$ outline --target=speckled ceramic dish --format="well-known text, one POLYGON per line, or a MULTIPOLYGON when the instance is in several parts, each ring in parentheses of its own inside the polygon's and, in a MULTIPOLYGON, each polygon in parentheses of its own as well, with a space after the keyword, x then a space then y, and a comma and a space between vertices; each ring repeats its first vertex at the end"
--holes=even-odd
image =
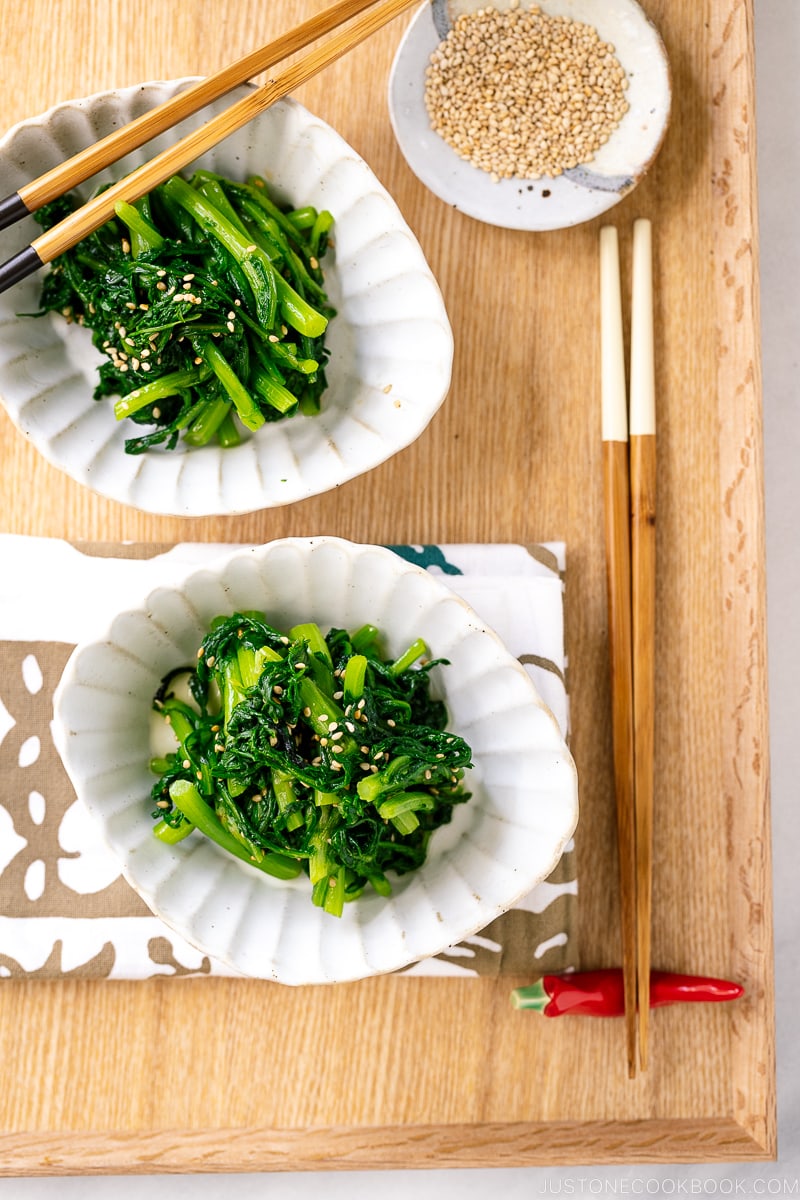
MULTIPOLYGON (((425 72, 431 55, 460 13, 485 7, 512 8, 511 0, 433 0, 418 10, 395 56, 389 84, 389 110, 397 141, 412 171, 435 195, 461 212, 492 225, 523 230, 550 230, 575 225, 602 214, 627 195, 648 170, 660 147, 667 128, 671 104, 670 67, 660 35, 635 0, 537 0, 538 6, 548 16, 564 16, 595 27, 603 40, 612 44, 630 83, 626 95, 630 107, 607 143, 597 152, 589 168, 577 167, 557 178, 492 180, 491 176, 460 157, 439 135, 432 131, 425 103, 425 72)), ((529 0, 523 0, 523 7, 531 7, 529 0)))
MULTIPOLYGON (((51 463, 104 496, 149 512, 187 516, 240 513, 294 502, 328 490, 380 464, 419 436, 446 396, 451 374, 452 334, 439 290, 419 246, 393 201, 364 162, 331 127, 290 99, 276 105, 198 160, 198 164, 236 179, 253 172, 264 175, 284 200, 331 210, 335 250, 325 258, 326 287, 337 314, 329 328, 330 359, 322 413, 268 424, 234 448, 205 447, 127 456, 123 448, 131 423, 115 420, 110 399, 99 403, 92 399, 99 359, 88 332, 53 315, 39 320, 17 316, 38 309, 39 280, 33 276, 0 296, 0 395, 14 423, 51 463)), ((165 99, 190 81, 149 83, 66 103, 14 128, 0 144, 0 194, 7 195, 62 160, 165 99)), ((10 256, 40 232, 31 217, 4 234, 4 256, 10 256)), ((97 178, 116 178, 167 145, 165 134, 97 178)), ((181 131, 191 129, 230 101, 230 97, 181 124, 181 131)))
POLYGON ((285 539, 251 550, 229 552, 212 567, 190 573, 181 586, 156 590, 116 618, 108 630, 73 652, 55 696, 54 737, 75 790, 99 825, 124 874, 154 912, 190 942, 242 973, 294 985, 352 980, 397 969, 440 952, 487 925, 551 873, 577 823, 577 785, 574 765, 555 721, 538 696, 525 670, 467 605, 440 580, 389 551, 330 538, 285 539), (351 630, 371 621, 385 632, 389 654, 397 654, 420 635, 435 656, 450 659, 450 666, 433 668, 434 686, 447 705, 450 727, 472 745, 474 768, 468 772, 472 799, 455 809, 453 821, 433 833, 426 863, 419 870, 394 880, 390 898, 367 892, 335 918, 312 905, 306 876, 284 884, 236 859, 196 833, 172 847, 153 838, 149 774, 151 700, 163 675, 192 660, 213 616, 243 609, 262 609, 279 628, 308 620, 351 630))

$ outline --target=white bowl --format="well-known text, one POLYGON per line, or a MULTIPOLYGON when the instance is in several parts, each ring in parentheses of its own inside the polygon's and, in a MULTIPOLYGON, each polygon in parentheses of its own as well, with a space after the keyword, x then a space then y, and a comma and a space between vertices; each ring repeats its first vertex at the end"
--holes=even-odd
POLYGON ((158 916, 204 952, 247 975, 294 985, 352 980, 397 969, 441 951, 484 927, 550 874, 578 820, 575 767, 554 719, 539 697, 526 671, 467 605, 439 580, 386 549, 322 537, 280 540, 255 549, 229 553, 209 568, 191 572, 180 587, 159 589, 115 618, 109 630, 74 650, 55 695, 54 738, 77 794, 97 821, 126 878, 158 916), (434 656, 449 658, 451 666, 434 668, 435 686, 448 707, 450 727, 471 744, 475 766, 466 775, 472 799, 455 809, 452 823, 434 832, 427 861, 419 870, 395 880, 390 898, 366 893, 335 918, 312 905, 307 877, 282 884, 233 857, 196 833, 171 848, 153 838, 148 762, 151 700, 163 675, 192 660, 213 616, 242 609, 262 609, 279 628, 307 620, 351 630, 371 621, 385 631, 389 653, 399 654, 416 636, 423 636, 434 656))
MULTIPOLYGON (((130 421, 115 421, 111 401, 92 400, 99 357, 88 332, 53 315, 37 320, 16 315, 37 311, 40 279, 32 276, 0 296, 0 395, 14 423, 50 462, 100 494, 145 511, 186 516, 241 513, 291 503, 328 490, 376 466, 418 438, 444 399, 450 385, 453 339, 440 291, 420 248, 396 206, 364 161, 324 122, 290 99, 280 102, 198 160, 196 164, 242 180, 249 172, 263 175, 291 204, 328 208, 334 216, 334 248, 323 261, 328 294, 338 313, 329 326, 331 355, 321 413, 267 424, 237 447, 223 450, 214 446, 127 456, 122 446, 133 430, 130 421)), ((9 194, 77 151, 183 89, 190 79, 120 89, 65 103, 12 129, 0 144, 0 195, 9 194)), ((118 178, 175 139, 165 134, 93 179, 82 191, 85 196, 103 179, 118 178)), ((6 258, 41 232, 30 217, 2 236, 6 258)), ((181 132, 195 127, 238 97, 236 93, 180 125, 181 132)))
POLYGON ((632 190, 650 167, 661 145, 668 124, 671 105, 670 69, 661 37, 636 0, 521 0, 526 9, 535 2, 548 17, 563 16, 595 27, 603 40, 611 43, 628 78, 628 111, 589 167, 577 167, 556 178, 543 178, 536 181, 514 178, 493 181, 491 175, 461 158, 431 127, 425 103, 425 72, 431 55, 443 39, 454 16, 485 7, 503 9, 514 6, 512 0, 428 0, 413 19, 396 53, 389 82, 389 112, 397 141, 412 171, 436 196, 463 213, 489 224, 518 230, 543 231, 572 226, 591 219, 608 210, 632 190))

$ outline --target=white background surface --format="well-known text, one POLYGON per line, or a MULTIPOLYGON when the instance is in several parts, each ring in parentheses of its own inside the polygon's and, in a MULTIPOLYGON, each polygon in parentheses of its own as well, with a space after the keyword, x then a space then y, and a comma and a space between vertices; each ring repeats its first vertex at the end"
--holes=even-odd
POLYGON ((413 1189, 416 1196, 447 1200, 481 1200, 501 1194, 504 1200, 525 1200, 548 1195, 800 1196, 800 1038, 797 1014, 800 991, 800 891, 796 864, 800 842, 800 811, 796 802, 800 772, 797 695, 800 675, 800 425, 800 220, 800 0, 755 0, 757 56, 766 480, 767 504, 770 682, 778 1052, 779 1160, 772 1164, 662 1167, 477 1170, 363 1173, 333 1173, 0 1180, 1 1195, 26 1200, 126 1200, 145 1196, 150 1200, 201 1200, 222 1195, 228 1200, 343 1200, 369 1194, 385 1200, 398 1200, 413 1189))

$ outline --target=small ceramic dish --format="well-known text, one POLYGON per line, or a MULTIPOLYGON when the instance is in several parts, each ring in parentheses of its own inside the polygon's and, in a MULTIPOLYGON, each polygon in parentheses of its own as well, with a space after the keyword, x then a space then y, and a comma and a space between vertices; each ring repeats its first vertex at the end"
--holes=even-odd
MULTIPOLYGON (((102 495, 149 512, 190 517, 241 513, 295 502, 333 488, 379 464, 418 438, 448 393, 454 342, 441 294, 419 246, 393 201, 364 162, 330 126, 290 99, 278 103, 196 162, 235 179, 254 173, 264 176, 283 200, 332 211, 334 248, 324 259, 326 287, 337 314, 329 326, 330 359, 321 413, 267 424, 236 447, 222 449, 214 445, 126 456, 123 443, 131 434, 130 421, 115 421, 111 400, 92 400, 100 354, 93 348, 89 332, 54 315, 36 319, 17 315, 38 310, 39 277, 29 278, 0 296, 0 395, 14 423, 51 463, 102 495)), ((0 144, 0 194, 7 194, 187 86, 188 79, 105 92, 63 104, 12 129, 0 144)), ((97 177, 81 191, 87 196, 101 180, 119 177, 175 140, 175 133, 158 138, 97 177)), ((10 256, 40 232, 30 218, 4 234, 4 256, 10 256)), ((233 101, 230 96, 180 125, 183 133, 233 101)))
POLYGON ((201 950, 246 975, 294 985, 352 980, 394 970, 441 951, 487 925, 551 873, 575 827, 578 812, 576 770, 556 723, 519 663, 444 582, 385 549, 323 537, 281 540, 253 549, 231 551, 209 568, 190 572, 180 586, 156 590, 117 616, 108 630, 74 650, 55 695, 54 737, 75 790, 96 821, 129 882, 159 917, 201 950), (388 652, 397 655, 418 635, 450 666, 433 668, 434 685, 448 707, 449 727, 469 741, 475 761, 467 779, 472 799, 455 809, 452 822, 434 832, 424 866, 393 881, 391 897, 367 891, 337 918, 312 905, 307 877, 282 883, 229 855, 196 832, 172 847, 154 839, 149 795, 154 779, 148 770, 152 697, 165 673, 192 661, 214 615, 259 609, 279 628, 310 619, 321 626, 354 629, 370 621, 385 632, 388 652))
MULTIPOLYGON (((595 27, 602 40, 611 43, 630 84, 625 95, 630 106, 606 144, 599 149, 589 167, 576 167, 555 178, 493 180, 491 175, 462 158, 431 127, 425 101, 425 74, 431 56, 459 14, 487 7, 502 9, 521 6, 510 0, 429 0, 414 17, 395 55, 389 83, 389 111, 396 138, 412 172, 441 200, 472 217, 495 226, 531 231, 551 230, 579 224, 606 212, 633 189, 652 164, 667 130, 671 104, 671 84, 668 60, 660 35, 635 0, 536 0, 536 6, 548 17, 565 17, 595 27)), ((531 0, 523 0, 521 7, 533 7, 531 0)))

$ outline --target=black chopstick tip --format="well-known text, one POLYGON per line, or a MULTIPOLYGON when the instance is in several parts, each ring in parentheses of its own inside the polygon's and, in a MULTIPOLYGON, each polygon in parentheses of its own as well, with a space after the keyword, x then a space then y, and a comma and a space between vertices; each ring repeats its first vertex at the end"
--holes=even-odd
POLYGON ((4 263, 0 264, 0 292, 4 291, 45 265, 33 245, 26 247, 4 263))
POLYGON ((19 194, 15 192, 0 201, 0 229, 3 229, 13 224, 24 217, 29 215, 30 211, 24 201, 19 194))

